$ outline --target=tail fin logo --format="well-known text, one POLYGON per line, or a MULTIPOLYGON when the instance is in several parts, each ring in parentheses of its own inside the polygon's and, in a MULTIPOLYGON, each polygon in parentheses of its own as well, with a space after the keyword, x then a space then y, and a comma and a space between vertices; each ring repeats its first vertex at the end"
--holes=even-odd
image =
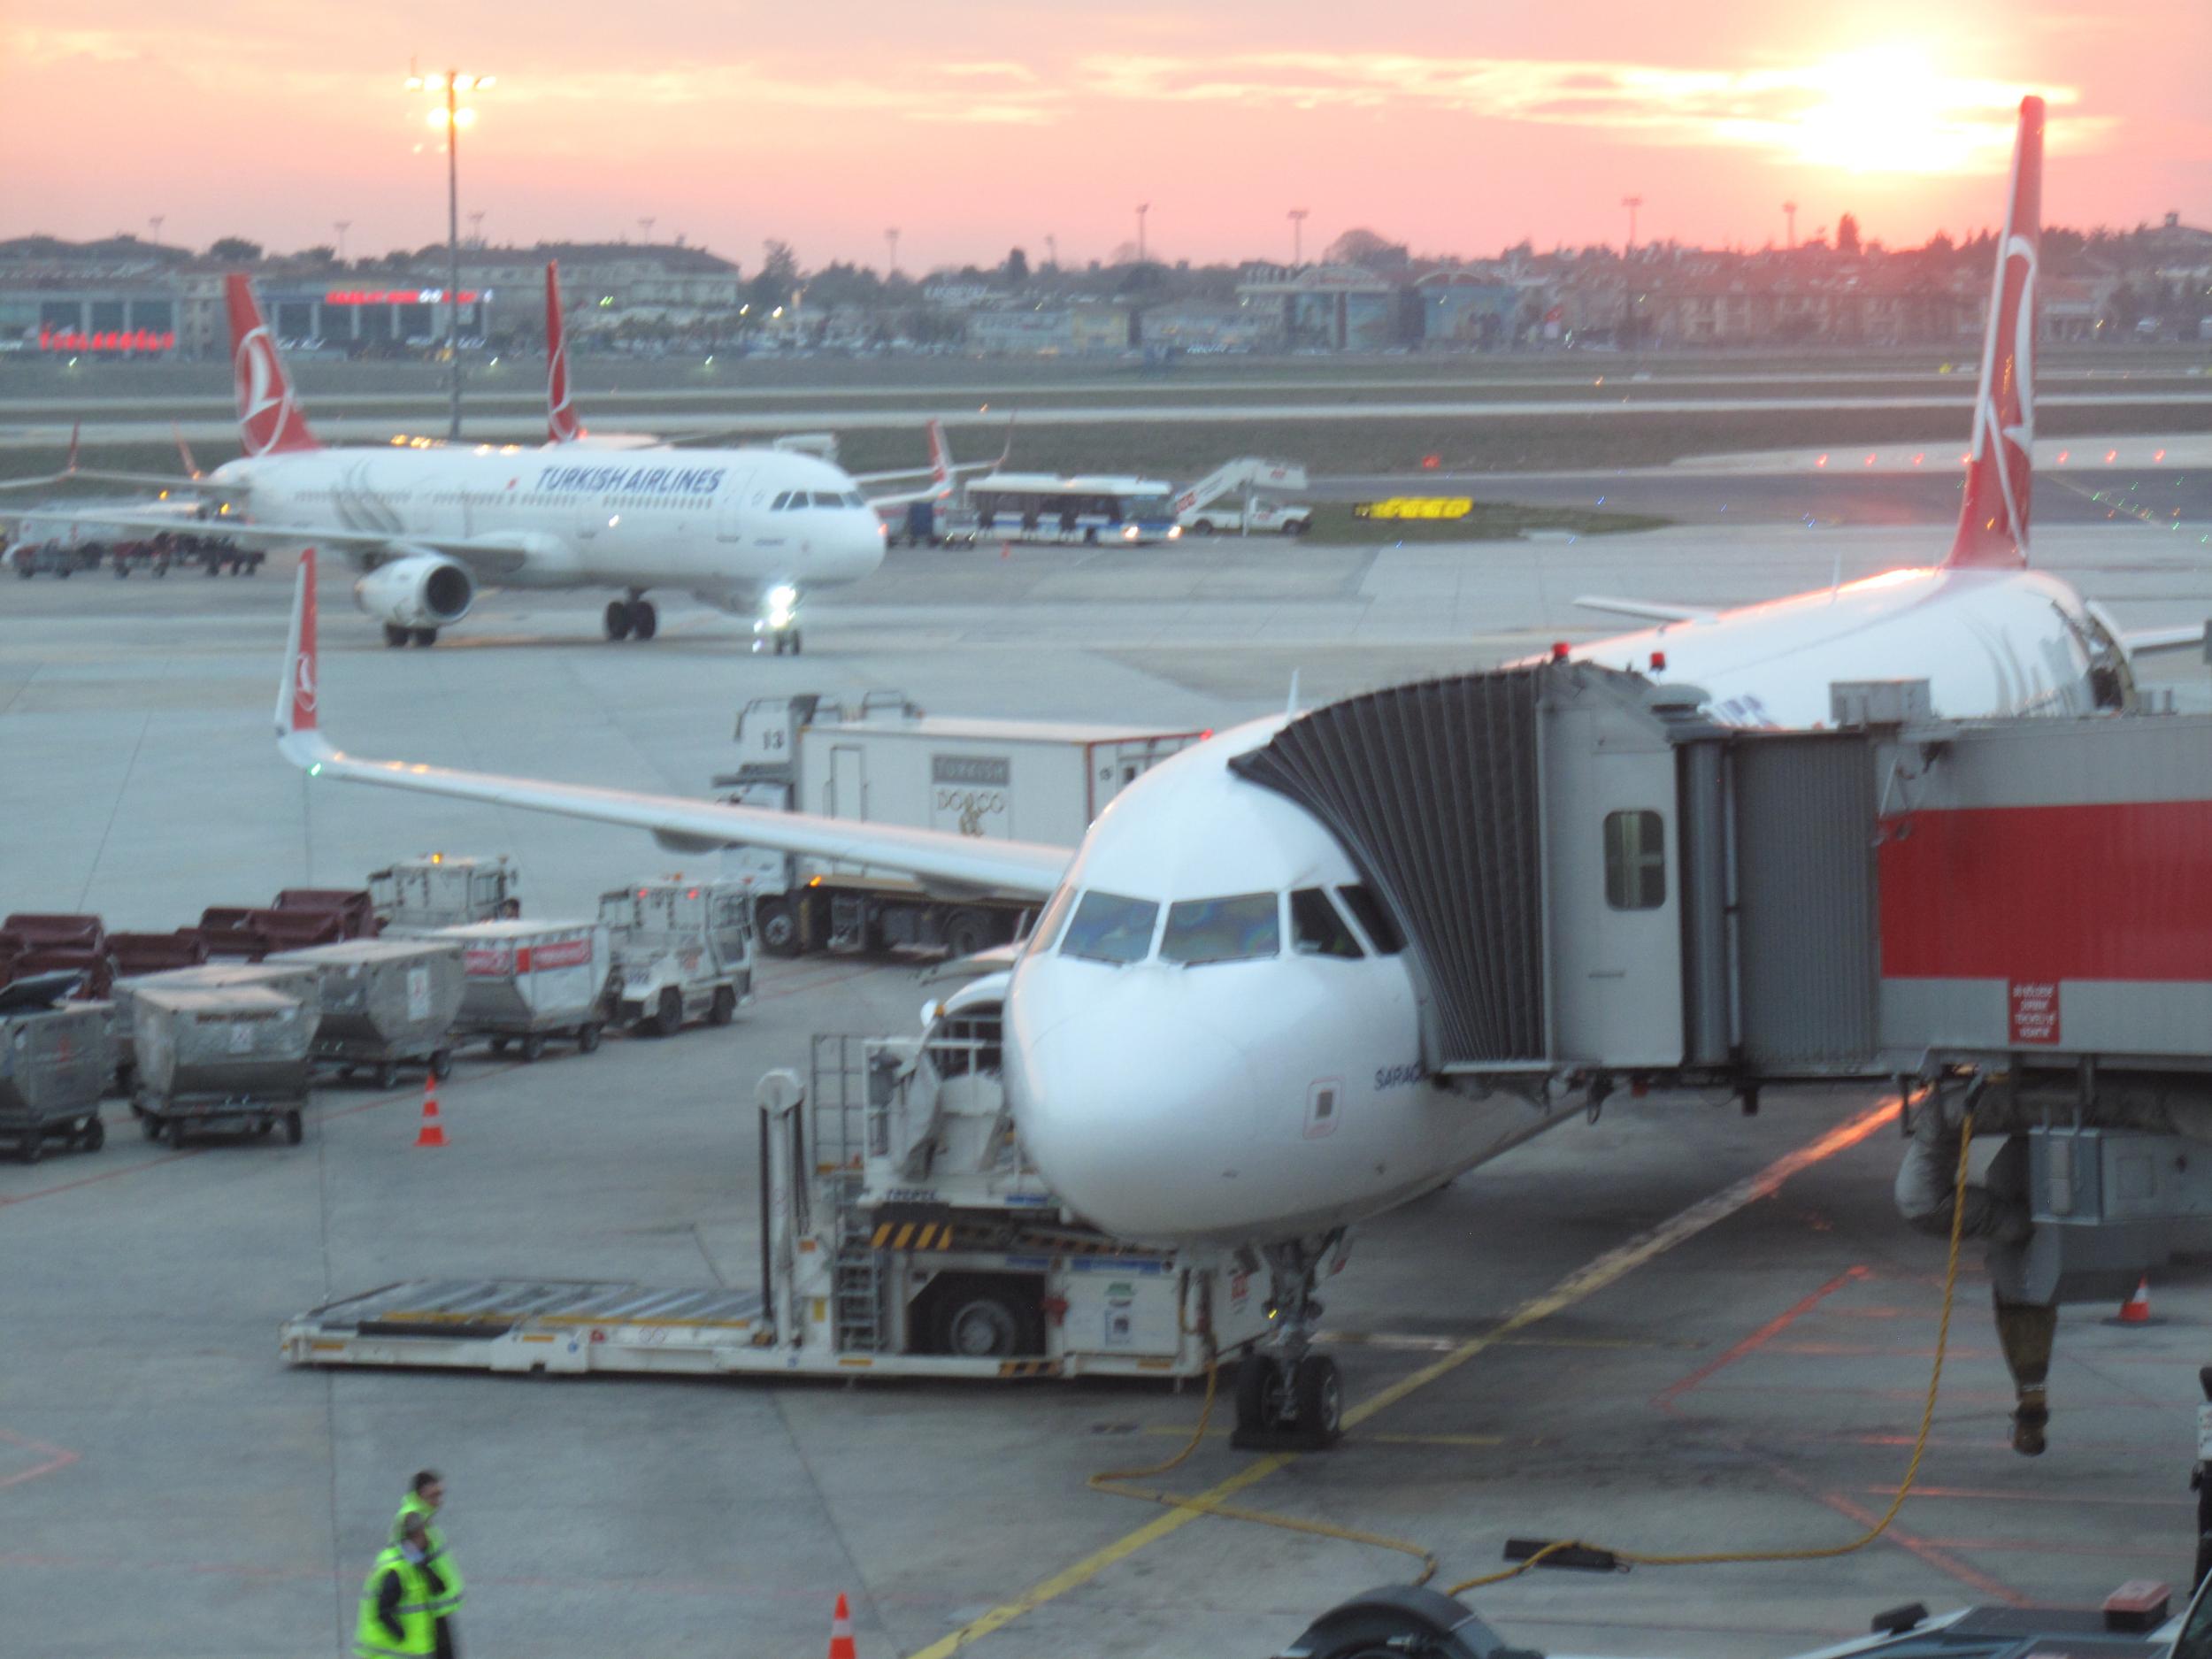
POLYGON ((546 327, 548 351, 548 402, 549 441, 556 444, 572 442, 585 435, 585 431, 574 411, 572 402, 557 262, 549 261, 546 269, 546 327))
POLYGON ((297 588, 288 643, 288 668, 280 687, 278 713, 280 735, 317 729, 319 696, 316 553, 311 548, 302 551, 298 570, 297 588))
POLYGON ((265 325, 248 332, 238 342, 234 360, 236 397, 242 444, 249 457, 259 457, 273 451, 295 419, 296 409, 293 392, 265 325))
POLYGON ((941 423, 933 418, 927 424, 927 435, 933 480, 941 483, 948 481, 950 475, 950 457, 941 423))

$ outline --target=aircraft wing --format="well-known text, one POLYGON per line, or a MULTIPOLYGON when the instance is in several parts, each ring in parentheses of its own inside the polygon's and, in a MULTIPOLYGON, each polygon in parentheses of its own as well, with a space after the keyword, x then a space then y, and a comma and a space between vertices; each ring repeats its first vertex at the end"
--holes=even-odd
POLYGON ((1578 596, 1572 603, 1581 607, 1649 621, 1695 623, 1715 621, 1718 613, 1710 610, 1632 599, 1596 595, 1578 596))
POLYGON ((955 833, 876 825, 684 798, 357 757, 333 747, 319 731, 314 551, 302 554, 285 676, 280 687, 276 720, 280 752, 311 777, 403 789, 647 830, 672 850, 703 851, 741 844, 907 872, 935 890, 964 894, 1008 894, 1042 899, 1055 891, 1073 854, 1068 848, 967 837, 955 833))
POLYGON ((349 530, 330 526, 269 525, 226 516, 203 518, 89 510, 80 515, 84 522, 107 526, 151 531, 188 529, 239 542, 274 546, 330 546, 354 554, 388 553, 398 557, 425 553, 441 555, 467 566, 473 574, 493 583, 523 567, 529 557, 526 547, 496 535, 465 541, 401 532, 349 530))
POLYGON ((2121 644, 2131 658, 2145 654, 2197 648, 2207 643, 2208 624, 2123 632, 2120 636, 2121 644))

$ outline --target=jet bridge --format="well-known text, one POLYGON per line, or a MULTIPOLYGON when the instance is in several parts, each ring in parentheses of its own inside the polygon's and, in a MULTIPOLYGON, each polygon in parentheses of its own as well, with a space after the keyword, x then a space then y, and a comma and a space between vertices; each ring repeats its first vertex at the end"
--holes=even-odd
POLYGON ((1315 812, 1387 902, 1413 949, 1429 1067, 1444 1076, 1756 1084, 1794 1079, 1926 1074, 1944 1065, 2076 1064, 2212 1071, 2212 718, 2162 715, 1948 722, 1931 718, 1923 682, 1838 685, 1834 728, 1790 733, 1727 726, 1704 715, 1701 690, 1563 659, 1370 692, 1308 713, 1232 765, 1315 812))

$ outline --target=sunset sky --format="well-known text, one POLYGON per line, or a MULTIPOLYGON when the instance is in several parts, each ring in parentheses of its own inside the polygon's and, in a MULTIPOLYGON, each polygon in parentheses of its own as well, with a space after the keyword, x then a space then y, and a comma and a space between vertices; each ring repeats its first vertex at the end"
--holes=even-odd
POLYGON ((1527 236, 1540 247, 1623 239, 1624 195, 1642 196, 1639 238, 1752 247, 1781 240, 1786 197, 1808 237, 1853 211, 1867 236, 1901 244, 1993 221, 2017 96, 2036 89, 2052 99, 2046 218, 2074 225, 2212 220, 2212 6, 2204 0, 2125 0, 2103 7, 2024 0, 1803 7, 1761 0, 1603 0, 1559 4, 1217 0, 1171 8, 1089 0, 1022 4, 840 0, 767 6, 697 0, 405 7, 249 0, 82 0, 70 7, 0 11, 0 235, 138 234, 197 247, 234 233, 282 250, 330 242, 343 218, 351 254, 443 238, 443 165, 421 96, 403 89, 410 58, 499 76, 462 141, 463 199, 493 242, 588 239, 685 236, 753 266, 764 236, 788 239, 809 265, 838 257, 882 264, 885 227, 898 225, 902 268, 1000 259, 1016 243, 1041 263, 1052 234, 1064 264, 1111 257, 1148 201, 1150 251, 1171 260, 1289 256, 1288 208, 1305 207, 1308 257, 1350 226, 1367 225, 1423 252, 1488 254, 1527 236))

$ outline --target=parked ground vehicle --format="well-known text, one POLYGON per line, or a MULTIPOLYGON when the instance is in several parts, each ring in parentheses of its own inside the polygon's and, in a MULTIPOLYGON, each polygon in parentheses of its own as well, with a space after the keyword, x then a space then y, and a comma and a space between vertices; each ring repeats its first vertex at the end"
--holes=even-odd
MULTIPOLYGON (((816 695, 754 700, 737 718, 740 769, 713 780, 742 804, 1072 847, 1113 797, 1154 764, 1199 740, 1204 733, 1151 727, 931 718, 895 691, 876 691, 849 710, 816 695)), ((982 895, 947 900, 908 879, 750 849, 726 854, 724 872, 752 887, 760 949, 784 956, 819 949, 857 953, 895 949, 942 949, 957 957, 1011 940, 1033 903, 982 895)))
POLYGON ((611 960, 611 993, 615 1018, 641 1030, 668 1036, 691 1020, 703 1018, 711 1025, 726 1025, 753 992, 753 933, 750 891, 741 880, 688 881, 679 877, 613 890, 601 898, 599 919, 609 938, 611 960))
POLYGON ((1281 493, 1304 491, 1308 487, 1308 475, 1303 465, 1255 457, 1243 457, 1227 463, 1175 497, 1174 506, 1179 524, 1193 535, 1271 534, 1292 536, 1302 535, 1310 528, 1310 509, 1279 500, 1281 493))
POLYGON ((494 1053, 504 1053, 512 1043, 526 1062, 541 1057, 549 1037, 572 1038, 582 1053, 595 1051, 606 1020, 610 960, 607 930, 596 922, 507 919, 472 923, 439 929, 432 937, 462 945, 465 974, 461 1006, 451 1030, 455 1046, 467 1037, 488 1036, 494 1053))
POLYGON ((945 541, 1025 541, 1090 546, 1145 544, 1174 541, 1183 534, 1171 506, 1172 488, 1167 481, 1132 476, 1065 476, 1041 473, 994 472, 967 483, 962 506, 935 514, 937 535, 945 541))
POLYGON ((97 1106, 112 1069, 109 1032, 111 1010, 107 1003, 58 1001, 67 985, 55 978, 38 984, 26 982, 18 991, 0 990, 0 1142, 10 1143, 21 1162, 37 1163, 52 1140, 88 1151, 98 1150, 105 1138, 97 1106))
POLYGON ((398 862, 366 878, 371 907, 381 933, 418 934, 463 924, 517 918, 520 913, 520 871, 506 855, 488 858, 431 853, 398 862))
POLYGON ((1203 1375, 1215 1348, 1230 1355, 1268 1330, 1264 1293, 1233 1260, 1128 1247, 1068 1218, 1009 1136, 998 1073, 998 989, 979 980, 921 1038, 816 1037, 810 1080, 772 1071, 759 1089, 761 1279, 757 1288, 685 1287, 549 1280, 490 1280, 457 1267, 451 1277, 394 1285, 312 1309, 282 1325, 280 1348, 290 1363, 575 1373, 824 1375, 1004 1379, 1097 1375, 1180 1379, 1203 1375))

